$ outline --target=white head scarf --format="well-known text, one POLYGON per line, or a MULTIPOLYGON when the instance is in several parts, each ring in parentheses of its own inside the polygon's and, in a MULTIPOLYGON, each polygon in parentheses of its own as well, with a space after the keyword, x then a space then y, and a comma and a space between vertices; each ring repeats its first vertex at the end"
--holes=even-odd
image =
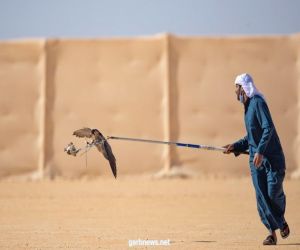
POLYGON ((252 78, 249 74, 245 73, 238 75, 235 80, 235 84, 237 84, 241 85, 245 92, 247 96, 248 97, 250 98, 254 96, 254 95, 258 95, 264 98, 263 94, 260 92, 258 90, 255 86, 254 82, 252 78))

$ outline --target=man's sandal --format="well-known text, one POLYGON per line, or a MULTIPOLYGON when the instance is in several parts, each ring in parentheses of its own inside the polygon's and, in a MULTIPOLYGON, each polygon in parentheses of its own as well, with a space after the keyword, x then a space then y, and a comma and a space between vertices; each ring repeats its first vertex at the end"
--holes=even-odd
POLYGON ((263 245, 276 245, 277 244, 277 240, 275 239, 273 235, 271 235, 267 236, 267 238, 263 241, 263 245))
POLYGON ((283 239, 287 238, 289 236, 290 232, 290 231, 289 227, 287 223, 284 223, 283 227, 284 228, 280 229, 280 234, 283 239))

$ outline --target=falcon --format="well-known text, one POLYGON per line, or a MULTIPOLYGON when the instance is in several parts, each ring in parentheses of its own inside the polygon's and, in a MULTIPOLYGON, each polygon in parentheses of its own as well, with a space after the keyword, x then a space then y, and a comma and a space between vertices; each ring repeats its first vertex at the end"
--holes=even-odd
POLYGON ((89 138, 93 140, 89 145, 95 145, 97 148, 109 162, 112 172, 115 178, 117 177, 117 173, 116 160, 113 154, 111 147, 104 136, 102 134, 99 130, 95 129, 87 128, 83 128, 73 132, 73 135, 83 138, 89 138))

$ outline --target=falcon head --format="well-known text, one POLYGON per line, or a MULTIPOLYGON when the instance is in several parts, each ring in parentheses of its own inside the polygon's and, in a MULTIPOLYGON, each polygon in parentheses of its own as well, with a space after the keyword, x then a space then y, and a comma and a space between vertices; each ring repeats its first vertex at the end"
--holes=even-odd
POLYGON ((101 132, 100 131, 96 129, 92 129, 91 132, 93 135, 99 135, 103 136, 101 132))

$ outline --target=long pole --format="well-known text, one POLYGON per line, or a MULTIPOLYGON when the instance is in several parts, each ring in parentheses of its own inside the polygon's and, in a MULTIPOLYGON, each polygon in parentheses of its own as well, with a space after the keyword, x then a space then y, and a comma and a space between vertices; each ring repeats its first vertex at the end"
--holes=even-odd
MULTIPOLYGON (((170 145, 174 145, 180 147, 186 147, 191 148, 208 150, 219 151, 223 151, 226 149, 223 147, 219 147, 207 145, 199 144, 195 144, 176 142, 164 141, 156 140, 142 139, 134 138, 122 137, 112 136, 108 136, 107 139, 112 139, 130 141, 141 142, 148 143, 161 144, 170 145)), ((239 154, 250 154, 246 151, 244 152, 234 152, 232 153, 239 154)))

